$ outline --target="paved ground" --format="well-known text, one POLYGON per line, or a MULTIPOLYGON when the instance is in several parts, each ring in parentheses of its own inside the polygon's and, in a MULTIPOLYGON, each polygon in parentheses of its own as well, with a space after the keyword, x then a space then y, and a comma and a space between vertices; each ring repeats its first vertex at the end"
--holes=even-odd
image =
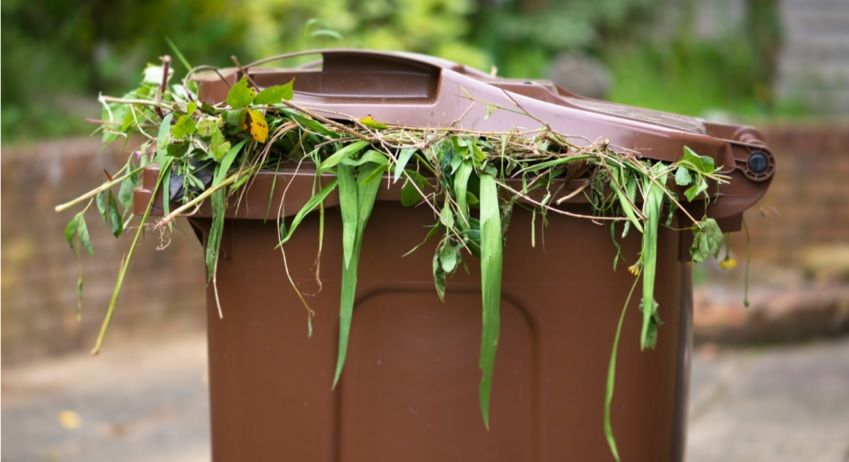
MULTIPOLYGON (((111 347, 97 360, 82 355, 3 371, 2 416, 2 462, 79 461, 87 462, 161 460, 181 462, 209 461, 205 373, 205 345, 202 335, 192 335, 181 339, 111 347)), ((688 462, 849 462, 849 337, 840 340, 787 347, 716 352, 704 347, 695 354, 692 385, 688 462)))

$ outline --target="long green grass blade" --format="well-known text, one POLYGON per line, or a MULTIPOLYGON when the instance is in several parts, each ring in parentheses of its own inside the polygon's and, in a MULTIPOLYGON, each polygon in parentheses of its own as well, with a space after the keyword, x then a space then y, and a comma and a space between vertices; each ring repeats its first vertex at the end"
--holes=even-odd
POLYGON ((654 348, 659 320, 657 318, 657 304, 654 299, 654 291, 657 263, 657 248, 658 232, 663 198, 665 193, 662 185, 665 185, 667 174, 663 172, 664 164, 655 164, 652 168, 650 174, 655 177, 656 181, 646 178, 644 184, 644 195, 643 214, 645 218, 641 252, 643 286, 642 291, 642 310, 641 349, 654 348))
MULTIPOLYGON (((306 216, 320 206, 324 201, 337 187, 338 180, 334 179, 318 192, 309 199, 296 214, 285 233, 281 232, 281 238, 276 248, 288 242, 291 238, 295 231, 306 216)), ((285 226, 282 222, 281 229, 285 226)))
POLYGON ((333 382, 333 388, 337 385, 344 367, 350 333, 357 282, 358 265, 365 226, 372 212, 379 187, 382 173, 386 171, 386 165, 376 164, 363 165, 358 171, 356 180, 350 167, 343 165, 337 166, 337 177, 339 182, 340 208, 343 219, 343 253, 350 253, 351 257, 349 262, 343 265, 341 281, 340 303, 339 340, 337 359, 333 382), (346 229, 353 226, 353 242, 346 241, 345 236, 346 229))
MULTIPOLYGON (((207 240, 207 244, 205 254, 205 261, 208 272, 208 281, 211 281, 215 272, 223 229, 226 206, 226 188, 222 188, 215 191, 212 195, 210 201, 212 212, 212 221, 207 240)), ((210 188, 214 188, 220 186, 232 164, 247 140, 244 140, 231 148, 216 167, 210 188)))
POLYGON ((118 273, 108 307, 100 328, 95 345, 91 351, 91 354, 96 355, 100 352, 113 317, 126 274, 135 252, 137 245, 144 230, 144 226, 150 213, 163 180, 163 176, 161 172, 170 168, 171 158, 165 158, 160 166, 161 167, 160 174, 154 187, 149 201, 134 235, 129 248, 126 254, 122 258, 118 273))
POLYGON ((490 401, 495 359, 500 327, 500 305, 502 270, 502 258, 503 246, 500 211, 496 181, 492 175, 484 173, 480 178, 481 273, 482 307, 482 333, 479 366, 482 372, 482 377, 479 387, 479 396, 481 413, 486 428, 490 429, 490 401))
POLYGON ((468 228, 469 222, 469 217, 467 201, 467 191, 469 179, 473 170, 473 167, 471 163, 467 161, 462 163, 455 174, 454 183, 454 190, 459 211, 461 225, 468 228))
POLYGON ((337 169, 340 209, 342 220, 342 228, 343 266, 346 268, 350 266, 351 260, 354 252, 358 219, 358 213, 357 186, 352 167, 344 165, 339 165, 337 169))
POLYGON ((604 409, 604 420, 603 424, 605 437, 611 452, 616 461, 620 462, 620 457, 615 437, 613 433, 611 417, 611 409, 615 386, 616 365, 621 334, 626 312, 639 279, 635 279, 622 308, 615 332, 609 363, 608 372, 606 383, 604 409))
POLYGON ((318 172, 323 173, 328 171, 339 164, 347 158, 356 154, 369 144, 365 141, 358 141, 347 145, 340 149, 323 161, 319 167, 318 172))

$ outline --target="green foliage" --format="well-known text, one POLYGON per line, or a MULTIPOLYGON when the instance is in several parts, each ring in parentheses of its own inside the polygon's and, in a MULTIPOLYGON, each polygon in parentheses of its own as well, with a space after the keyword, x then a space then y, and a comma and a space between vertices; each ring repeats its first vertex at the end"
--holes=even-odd
MULTIPOLYGON (((341 379, 351 333, 359 263, 366 229, 383 178, 391 173, 390 181, 404 180, 401 201, 405 206, 424 202, 433 212, 433 223, 424 239, 439 235, 432 266, 435 288, 440 300, 445 298, 448 281, 467 255, 480 257, 481 273, 482 331, 479 365, 482 375, 479 390, 481 414, 487 428, 498 338, 504 238, 514 205, 531 208, 545 223, 548 212, 609 223, 623 222, 623 237, 631 228, 642 234, 641 250, 632 271, 642 277, 642 348, 653 346, 660 321, 654 296, 659 227, 673 225, 660 219, 679 211, 689 218, 695 234, 694 260, 715 252, 714 246, 722 234, 714 220, 691 218, 667 179, 672 176, 685 186, 725 182, 711 160, 687 149, 675 163, 653 162, 614 150, 606 143, 579 145, 570 143, 566 135, 547 130, 531 135, 514 132, 470 133, 444 128, 414 129, 388 125, 379 128, 354 119, 342 124, 286 102, 289 90, 277 88, 260 98, 252 83, 244 78, 232 86, 223 104, 197 106, 193 88, 166 84, 164 92, 143 82, 134 99, 109 98, 110 112, 149 113, 125 127, 104 120, 115 138, 136 134, 145 138, 138 157, 131 157, 112 179, 70 204, 93 200, 116 236, 122 232, 125 218, 119 206, 129 206, 131 186, 151 155, 160 168, 153 192, 119 272, 95 350, 101 347, 137 243, 147 223, 157 193, 161 191, 165 216, 152 225, 165 232, 175 218, 208 202, 213 214, 204 255, 209 277, 215 289, 217 263, 229 198, 239 193, 260 170, 278 170, 282 162, 313 163, 316 180, 313 194, 287 226, 281 202, 278 218, 279 246, 285 255, 285 245, 306 216, 319 208, 323 218, 323 202, 335 191, 338 195, 342 226, 342 245, 339 340, 333 386, 341 379), (572 167, 580 169, 591 186, 584 194, 593 214, 583 215, 549 205, 572 167), (174 181, 183 186, 173 198, 169 189, 174 181), (320 188, 323 174, 335 175, 335 179, 320 188), (535 191, 544 193, 541 203, 530 194, 535 191)), ((68 243, 89 246, 82 211, 72 219, 65 232, 68 243)), ((610 401, 615 361, 615 347, 608 385, 610 401)), ((612 428, 604 427, 613 451, 612 428)), ((701 190, 687 200, 701 199, 701 190)), ((292 283, 302 303, 307 303, 292 283)))

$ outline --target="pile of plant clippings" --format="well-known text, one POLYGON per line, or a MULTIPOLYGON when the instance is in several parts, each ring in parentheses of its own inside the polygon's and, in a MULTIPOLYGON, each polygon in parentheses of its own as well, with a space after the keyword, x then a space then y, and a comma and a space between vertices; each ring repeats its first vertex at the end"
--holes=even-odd
MULTIPOLYGON (((717 254, 724 239, 716 221, 706 216, 693 216, 687 203, 709 201, 708 188, 727 181, 711 159, 686 148, 677 162, 667 163, 641 159, 636 153, 612 146, 605 140, 572 142, 576 137, 554 131, 543 123, 535 130, 493 132, 447 127, 427 129, 386 124, 369 117, 342 122, 330 119, 292 102, 293 82, 259 89, 242 67, 240 80, 230 86, 225 102, 213 105, 199 101, 194 74, 213 68, 192 68, 180 57, 188 71, 182 80, 173 84, 170 60, 165 56, 162 65, 148 65, 141 85, 120 98, 100 96, 103 107, 100 123, 104 144, 136 134, 145 141, 109 180, 76 199, 57 207, 58 212, 76 206, 79 210, 65 228, 65 237, 79 257, 81 248, 93 253, 84 216, 93 204, 116 237, 131 232, 131 245, 122 260, 114 289, 94 350, 100 351, 125 277, 141 236, 149 229, 167 232, 178 217, 194 214, 202 203, 211 204, 212 218, 204 255, 210 283, 214 285, 226 207, 234 205, 253 177, 260 171, 278 171, 285 165, 315 172, 314 195, 291 219, 284 219, 281 201, 277 221, 279 247, 285 260, 286 244, 309 213, 319 213, 323 240, 324 201, 332 192, 338 194, 342 225, 343 262, 338 356, 333 384, 338 383, 346 357, 363 235, 381 183, 402 183, 401 203, 406 206, 427 206, 435 219, 423 238, 438 241, 433 258, 433 274, 436 296, 444 298, 446 281, 469 257, 480 260, 482 312, 480 407, 485 426, 489 427, 489 404, 499 327, 499 310, 504 238, 512 212, 517 206, 531 210, 533 226, 546 223, 548 214, 560 214, 601 224, 619 250, 618 240, 633 232, 641 235, 641 249, 637 256, 615 255, 614 270, 621 258, 636 258, 627 269, 636 277, 617 324, 611 354, 604 408, 604 429, 612 453, 619 459, 610 420, 618 345, 625 311, 637 286, 641 284, 642 326, 640 348, 653 348, 660 319, 654 296, 658 229, 680 223, 695 234, 690 254, 697 263, 717 254), (132 191, 139 186, 142 169, 157 163, 160 172, 142 216, 132 214, 132 191), (592 213, 580 213, 558 205, 579 195, 584 197, 592 213), (151 217, 154 202, 160 199, 164 217, 151 217), (332 181, 320 183, 321 174, 336 176, 332 181)), ((308 332, 312 312, 292 282, 307 311, 308 332)), ((488 111, 517 109, 488 105, 488 111)))

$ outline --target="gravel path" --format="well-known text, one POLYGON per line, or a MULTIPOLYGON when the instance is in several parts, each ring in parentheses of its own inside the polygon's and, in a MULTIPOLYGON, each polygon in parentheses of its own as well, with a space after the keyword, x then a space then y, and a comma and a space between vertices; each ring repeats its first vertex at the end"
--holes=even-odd
MULTIPOLYGON (((3 371, 2 402, 2 462, 81 461, 94 462, 163 460, 181 462, 209 461, 205 372, 205 343, 202 334, 193 334, 179 339, 113 346, 97 359, 82 355, 37 363, 3 371)), ((695 353, 692 381, 688 462, 849 462, 849 337, 840 340, 785 347, 717 352, 703 348, 695 353)))

